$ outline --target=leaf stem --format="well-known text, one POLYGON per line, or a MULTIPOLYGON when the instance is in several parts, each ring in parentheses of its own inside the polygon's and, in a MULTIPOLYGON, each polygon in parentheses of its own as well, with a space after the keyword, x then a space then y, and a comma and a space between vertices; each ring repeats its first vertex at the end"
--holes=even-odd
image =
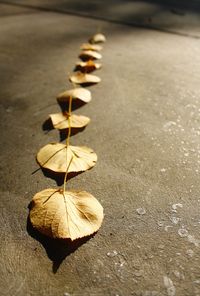
POLYGON ((69 102, 68 117, 68 132, 66 142, 66 146, 68 147, 69 145, 71 133, 71 116, 72 102, 72 96, 69 97, 69 102))
MULTIPOLYGON (((66 164, 68 161, 68 156, 67 158, 69 144, 70 144, 71 127, 71 118, 72 102, 72 96, 70 96, 69 99, 68 117, 68 132, 66 140, 66 164)), ((67 167, 66 172, 64 178, 63 190, 65 194, 66 188, 66 184, 68 172, 70 166, 73 159, 73 156, 72 156, 67 167)))
MULTIPOLYGON (((67 152, 68 152, 67 150, 69 146, 70 142, 71 130, 71 121, 72 105, 72 94, 69 98, 69 102, 68 115, 68 132, 66 142, 66 164, 67 162, 67 152)), ((64 178, 63 191, 65 195, 66 188, 67 178, 69 168, 73 159, 73 156, 72 156, 67 167, 66 172, 64 178)), ((73 83, 74 88, 76 88, 76 85, 73 83)))
POLYGON ((64 195, 66 191, 66 186, 67 180, 68 170, 70 166, 73 159, 73 156, 72 156, 68 165, 67 168, 64 179, 63 190, 64 195))

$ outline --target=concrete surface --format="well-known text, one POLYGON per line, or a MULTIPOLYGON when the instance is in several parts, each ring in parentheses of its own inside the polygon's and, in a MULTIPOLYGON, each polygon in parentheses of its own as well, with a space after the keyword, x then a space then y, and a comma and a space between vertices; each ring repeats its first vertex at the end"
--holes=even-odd
POLYGON ((65 13, 93 18, 94 19, 105 20, 116 23, 121 23, 155 29, 185 36, 192 36, 196 38, 200 38, 199 26, 200 22, 199 12, 200 12, 200 0, 118 0, 111 0, 107 1, 99 0, 89 0, 85 1, 79 0, 28 0, 5 0, 0 3, 6 3, 15 9, 13 5, 24 8, 36 8, 45 11, 56 11, 61 13, 65 13))
MULTIPOLYGON (((153 30, 67 14, 15 5, 0 3, 0 73, 1 159, 0 164, 1 168, 0 265, 0 294, 16 296, 101 295, 172 296, 176 295, 185 296, 200 295, 200 217, 199 213, 200 201, 199 167, 200 161, 200 129, 199 125, 200 97, 199 81, 200 73, 200 53, 199 26, 191 28, 190 24, 183 20, 186 30, 184 34, 166 33, 164 29, 153 30), (93 98, 92 102, 76 110, 77 113, 89 116, 92 120, 91 124, 82 132, 73 136, 71 142, 75 145, 87 145, 94 149, 99 158, 98 163, 93 169, 69 180, 68 188, 81 188, 90 192, 101 202, 105 210, 105 220, 99 232, 93 237, 71 245, 67 242, 51 241, 36 233, 27 222, 28 204, 35 193, 46 188, 56 186, 56 180, 45 176, 35 161, 35 155, 42 146, 53 141, 60 141, 59 133, 53 130, 48 133, 41 128, 49 113, 60 111, 55 99, 58 93, 70 87, 66 77, 72 70, 77 59, 80 44, 88 39, 99 26, 106 35, 108 40, 103 49, 103 68, 97 74, 103 79, 99 85, 90 87, 93 98)), ((198 21, 198 10, 194 13, 198 21)), ((29 1, 32 5, 39 2, 29 1)), ((192 12, 186 7, 188 14, 192 12)))

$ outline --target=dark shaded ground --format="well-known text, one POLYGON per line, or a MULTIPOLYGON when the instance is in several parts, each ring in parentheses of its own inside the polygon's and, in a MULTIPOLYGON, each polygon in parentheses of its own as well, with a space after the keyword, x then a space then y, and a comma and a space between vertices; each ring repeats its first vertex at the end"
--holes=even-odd
MULTIPOLYGON (((199 174, 200 154, 199 129, 200 93, 199 87, 200 67, 200 46, 199 33, 199 14, 196 8, 177 5, 163 7, 156 17, 163 22, 158 31, 98 20, 98 13, 109 20, 111 16, 121 22, 120 15, 126 15, 128 5, 140 5, 140 13, 151 18, 156 4, 126 1, 109 1, 104 11, 97 9, 101 5, 100 1, 85 1, 77 7, 77 1, 44 2, 28 1, 30 5, 54 10, 54 5, 65 13, 28 8, 26 1, 16 1, 17 5, 0 4, 0 69, 1 167, 0 178, 1 182, 0 251, 0 294, 20 296, 94 295, 181 296, 200 295, 200 259, 199 174), (70 179, 68 183, 69 188, 81 188, 90 192, 101 202, 105 210, 105 218, 102 228, 95 236, 71 245, 67 242, 52 241, 34 232, 27 221, 29 204, 34 193, 49 187, 57 187, 54 179, 46 178, 41 170, 34 173, 38 168, 35 158, 37 151, 47 143, 60 140, 60 135, 56 130, 44 131, 42 126, 49 114, 61 110, 55 99, 57 94, 70 87, 66 77, 73 69, 78 56, 80 44, 88 39, 100 26, 108 39, 103 51, 103 69, 95 73, 102 78, 101 84, 90 87, 93 97, 92 102, 79 108, 73 112, 89 116, 92 122, 85 130, 73 136, 71 142, 75 145, 86 145, 94 149, 98 156, 98 162, 94 169, 70 179), (74 10, 75 14, 85 13, 85 7, 91 4, 92 18, 67 14, 65 9, 74 10), (173 34, 165 33, 170 28, 173 34), (167 20, 168 26, 162 25, 167 20), (18 4, 26 4, 25 8, 18 4)), ((131 16, 133 22, 139 22, 131 16)))
POLYGON ((196 38, 200 37, 198 28, 200 19, 199 20, 200 4, 199 0, 194 0, 190 1, 184 0, 180 0, 176 1, 172 0, 112 0, 108 1, 98 0, 90 0, 86 1, 74 0, 50 0, 52 1, 44 0, 43 1, 37 0, 28 0, 28 4, 26 0, 9 0, 0 2, 6 3, 13 8, 13 3, 16 7, 15 10, 20 7, 25 9, 31 7, 38 10, 45 11, 56 11, 60 13, 65 13, 80 16, 89 17, 93 19, 105 20, 116 23, 121 23, 148 28, 152 28, 163 31, 188 36, 192 36, 196 38))

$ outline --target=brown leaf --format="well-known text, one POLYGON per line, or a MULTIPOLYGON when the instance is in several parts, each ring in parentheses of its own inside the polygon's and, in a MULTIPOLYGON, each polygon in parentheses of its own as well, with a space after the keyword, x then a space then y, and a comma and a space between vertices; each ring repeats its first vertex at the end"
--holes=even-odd
POLYGON ((86 43, 85 43, 81 45, 80 49, 82 50, 86 50, 101 51, 102 50, 102 46, 101 45, 86 43))
POLYGON ((81 59, 86 60, 92 59, 93 60, 98 60, 102 58, 102 55, 98 52, 90 50, 84 50, 86 51, 82 51, 79 56, 81 59))
POLYGON ((61 93, 57 96, 57 100, 61 102, 68 102, 70 97, 72 97, 73 100, 76 99, 82 100, 83 102, 87 103, 91 101, 91 92, 88 90, 84 88, 80 87, 81 88, 77 88, 71 89, 61 93))
POLYGON ((78 172, 85 171, 91 168, 96 164, 97 160, 97 156, 92 149, 84 146, 79 147, 79 146, 66 145, 61 143, 50 143, 40 149, 37 155, 37 160, 41 167, 45 168, 58 173, 66 173, 67 167, 69 172, 78 172))
POLYGON ((93 44, 100 43, 104 43, 106 41, 106 37, 102 34, 100 33, 98 33, 96 34, 89 39, 89 42, 93 44))
POLYGON ((77 69, 84 73, 89 73, 95 70, 96 70, 100 69, 102 65, 99 63, 95 63, 94 61, 90 60, 85 62, 84 61, 80 62, 77 62, 76 65, 76 69, 77 69))
POLYGON ((87 74, 79 72, 76 72, 74 75, 70 76, 69 80, 74 83, 77 84, 83 84, 81 85, 88 84, 93 84, 98 83, 102 80, 99 77, 91 74, 87 74))
POLYGON ((86 191, 65 191, 65 193, 60 189, 46 189, 34 195, 32 202, 32 207, 30 211, 30 220, 34 228, 35 228, 42 233, 50 237, 64 239, 68 238, 73 240, 93 234, 100 228, 103 220, 103 208, 96 198, 86 191))
MULTIPOLYGON (((55 114, 51 114, 49 115, 51 119, 53 125, 55 129, 60 129, 58 130, 64 129, 68 129, 69 127, 69 121, 68 123, 69 114, 67 113, 57 113, 55 114)), ((70 117, 70 124, 71 128, 81 128, 87 125, 90 121, 90 119, 89 118, 85 116, 72 114, 70 117)))

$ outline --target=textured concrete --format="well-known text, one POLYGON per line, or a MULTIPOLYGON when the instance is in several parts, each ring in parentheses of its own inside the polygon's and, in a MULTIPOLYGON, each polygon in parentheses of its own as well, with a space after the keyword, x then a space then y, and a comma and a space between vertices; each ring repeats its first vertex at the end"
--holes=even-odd
POLYGON ((79 0, 28 0, 5 0, 0 2, 2 2, 13 5, 14 4, 19 7, 31 7, 46 11, 55 11, 63 13, 73 14, 103 20, 108 20, 114 22, 151 28, 185 36, 192 36, 196 38, 200 38, 200 32, 199 28, 200 20, 199 14, 200 10, 200 0, 118 0, 111 0, 107 1, 99 0, 89 0, 85 1, 79 0))
POLYGON ((160 296, 185 296, 200 295, 200 258, 199 254, 200 242, 200 186, 199 181, 200 167, 200 130, 199 126, 200 96, 199 82, 200 72, 200 39, 191 37, 199 31, 198 27, 189 32, 189 36, 117 24, 111 22, 24 7, 0 4, 0 76, 1 156, 0 167, 1 196, 0 203, 1 210, 0 223, 0 295, 35 296, 81 295, 160 296), (97 74, 103 79, 99 85, 90 87, 93 98, 90 103, 76 110, 76 113, 89 116, 93 122, 83 131, 70 138, 73 145, 87 145, 95 150, 98 155, 98 163, 93 169, 69 180, 68 187, 77 189, 81 188, 90 192, 100 201, 105 210, 105 218, 101 229, 94 237, 75 243, 51 241, 36 233, 27 222, 28 206, 34 193, 49 187, 56 187, 56 180, 44 175, 34 159, 37 152, 43 145, 60 139, 59 133, 53 129, 48 133, 41 128, 49 113, 60 111, 55 99, 56 95, 70 86, 67 80, 67 74, 71 72, 77 59, 80 44, 85 41, 100 26, 108 40, 103 49, 103 68, 97 74))

